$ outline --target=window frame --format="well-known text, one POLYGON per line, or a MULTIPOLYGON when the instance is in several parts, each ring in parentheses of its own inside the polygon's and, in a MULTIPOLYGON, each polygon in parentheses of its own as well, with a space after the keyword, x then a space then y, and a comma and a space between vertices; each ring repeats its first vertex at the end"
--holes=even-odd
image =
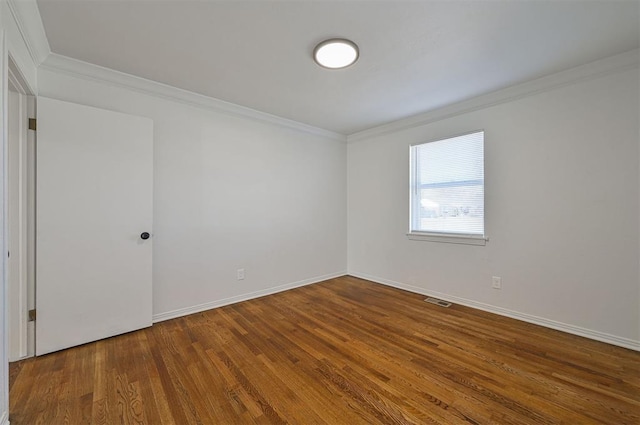
MULTIPOLYGON (((413 201, 417 198, 418 182, 417 169, 418 157, 415 153, 416 147, 430 143, 437 142, 460 137, 477 133, 483 133, 483 168, 486 168, 484 147, 485 143, 486 132, 483 128, 436 139, 409 144, 409 230, 406 235, 409 240, 475 245, 485 246, 488 239, 486 229, 486 218, 483 213, 483 235, 478 234, 447 232, 425 231, 413 230, 416 226, 415 220, 419 213, 419 204, 413 201)), ((484 179, 483 177, 483 210, 486 214, 486 197, 484 179)))

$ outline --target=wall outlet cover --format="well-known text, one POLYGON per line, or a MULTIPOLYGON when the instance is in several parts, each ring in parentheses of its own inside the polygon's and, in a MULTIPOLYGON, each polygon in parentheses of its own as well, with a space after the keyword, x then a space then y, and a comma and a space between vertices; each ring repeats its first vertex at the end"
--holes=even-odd
POLYGON ((493 276, 492 279, 492 288, 495 289, 501 289, 501 277, 493 276))

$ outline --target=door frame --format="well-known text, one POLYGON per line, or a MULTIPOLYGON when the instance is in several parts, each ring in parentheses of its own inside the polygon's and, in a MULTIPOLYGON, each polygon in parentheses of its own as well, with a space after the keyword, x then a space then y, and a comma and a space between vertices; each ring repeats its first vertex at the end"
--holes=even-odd
POLYGON ((35 307, 35 131, 27 131, 28 119, 35 116, 35 100, 34 93, 24 77, 19 67, 9 51, 7 57, 6 97, 7 101, 6 117, 8 125, 10 115, 19 113, 20 128, 18 146, 18 178, 9 174, 9 143, 9 133, 5 133, 4 185, 5 247, 8 251, 10 245, 15 245, 10 258, 4 255, 7 305, 6 317, 7 335, 15 335, 19 346, 12 346, 10 338, 7 342, 8 361, 16 361, 35 355, 35 324, 28 321, 28 310, 35 307), (18 214, 16 226, 11 225, 9 199, 10 190, 16 190, 18 195, 18 214), (10 88, 20 95, 19 111, 14 111, 9 108, 8 99, 10 88), (18 279, 10 279, 12 264, 17 270, 18 279))

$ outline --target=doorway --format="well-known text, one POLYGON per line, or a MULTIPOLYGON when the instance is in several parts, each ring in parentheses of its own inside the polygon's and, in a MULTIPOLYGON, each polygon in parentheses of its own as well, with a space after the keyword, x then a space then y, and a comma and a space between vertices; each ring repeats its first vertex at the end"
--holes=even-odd
POLYGON ((8 360, 12 362, 33 356, 35 352, 35 324, 29 321, 29 311, 35 309, 35 131, 29 131, 29 117, 35 117, 35 99, 33 94, 15 63, 9 54, 8 69, 7 124, 8 136, 7 145, 7 296, 8 360))

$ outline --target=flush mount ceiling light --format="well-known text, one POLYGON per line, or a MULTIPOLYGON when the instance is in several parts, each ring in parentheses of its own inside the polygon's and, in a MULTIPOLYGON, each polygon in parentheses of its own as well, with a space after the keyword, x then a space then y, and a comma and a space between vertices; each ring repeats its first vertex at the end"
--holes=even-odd
POLYGON ((336 38, 323 41, 316 46, 313 53, 314 60, 319 65, 325 68, 334 69, 339 69, 347 67, 356 62, 359 56, 359 51, 357 45, 350 40, 336 38))

